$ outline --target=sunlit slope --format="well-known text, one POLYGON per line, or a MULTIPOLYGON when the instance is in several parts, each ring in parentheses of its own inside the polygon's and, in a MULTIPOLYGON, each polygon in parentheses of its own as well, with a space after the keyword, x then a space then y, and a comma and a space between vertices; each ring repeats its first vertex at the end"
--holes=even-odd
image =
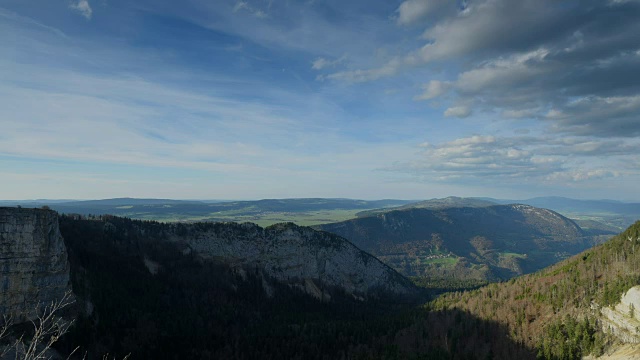
POLYGON ((588 248, 594 244, 594 238, 585 232, 573 221, 555 212, 526 205, 513 204, 478 207, 454 207, 437 209, 413 208, 386 212, 337 223, 321 225, 317 227, 349 239, 357 246, 373 254, 405 275, 433 278, 446 278, 488 280, 506 279, 543 268, 588 248))
POLYGON ((510 329, 512 340, 538 349, 539 355, 544 358, 575 358, 590 352, 600 353, 606 345, 622 339, 614 337, 607 337, 602 330, 608 310, 620 302, 622 295, 632 287, 640 284, 640 220, 620 234, 609 241, 536 273, 514 279, 506 283, 494 284, 471 292, 446 294, 432 303, 432 309, 458 309, 484 320, 496 321, 505 325, 510 329))

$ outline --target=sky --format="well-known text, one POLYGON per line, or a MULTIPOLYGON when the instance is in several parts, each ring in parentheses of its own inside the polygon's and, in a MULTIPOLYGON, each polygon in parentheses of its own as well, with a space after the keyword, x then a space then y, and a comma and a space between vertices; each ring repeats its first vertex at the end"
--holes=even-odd
POLYGON ((640 0, 565 1, 561 0, 325 0, 0 0, 0 199, 92 199, 118 197, 197 199, 247 199, 316 197, 425 199, 455 195, 521 199, 545 195, 640 202, 640 0))

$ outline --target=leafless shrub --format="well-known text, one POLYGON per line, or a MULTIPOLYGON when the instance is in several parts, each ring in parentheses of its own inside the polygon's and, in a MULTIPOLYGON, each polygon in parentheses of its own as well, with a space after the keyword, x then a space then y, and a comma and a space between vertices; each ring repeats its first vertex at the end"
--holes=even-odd
MULTIPOLYGON (((63 335, 67 333, 74 321, 68 321, 59 316, 60 311, 70 305, 75 301, 70 291, 67 291, 61 299, 54 301, 42 309, 36 319, 30 321, 33 327, 33 336, 27 341, 23 335, 13 341, 7 346, 0 350, 0 360, 11 352, 15 352, 15 360, 24 360, 49 359, 52 358, 46 354, 53 344, 63 335)), ((9 337, 9 329, 13 324, 13 319, 9 316, 3 316, 2 326, 0 328, 0 340, 9 337)))

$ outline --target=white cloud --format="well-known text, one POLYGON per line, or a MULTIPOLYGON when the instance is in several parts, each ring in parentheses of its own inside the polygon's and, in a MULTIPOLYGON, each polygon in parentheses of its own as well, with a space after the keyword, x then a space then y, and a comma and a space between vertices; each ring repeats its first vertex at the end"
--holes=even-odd
POLYGON ((615 96, 609 97, 591 96, 575 99, 565 104, 560 108, 555 108, 548 111, 545 115, 545 119, 554 121, 555 128, 560 131, 565 131, 569 130, 578 134, 603 136, 637 136, 640 132, 640 94, 631 96, 615 96))
MULTIPOLYGON (((454 104, 473 104, 474 112, 502 114, 503 118, 545 120, 540 126, 552 131, 585 136, 640 136, 640 109, 637 102, 640 67, 638 44, 635 34, 640 32, 638 0, 589 1, 589 6, 559 7, 554 0, 484 0, 457 2, 447 1, 448 6, 437 0, 404 0, 397 9, 397 23, 401 25, 418 24, 425 27, 420 42, 408 42, 389 52, 388 57, 370 62, 368 66, 353 66, 322 78, 354 83, 365 82, 394 77, 393 82, 410 80, 414 83, 436 75, 443 81, 453 83, 451 95, 454 104), (576 104, 575 98, 586 100, 576 104)), ((441 96, 444 91, 436 82, 428 84, 414 100, 427 100, 441 96)), ((444 111, 447 116, 470 116, 464 107, 454 106, 444 111)))
POLYGON ((538 108, 535 108, 531 109, 515 109, 503 110, 501 114, 504 118, 518 119, 521 118, 529 118, 534 117, 539 113, 539 109, 538 108))
POLYGON ((465 118, 471 115, 472 112, 470 107, 468 106, 453 106, 455 107, 450 107, 445 110, 444 115, 446 117, 452 117, 465 118))
POLYGON ((625 139, 611 140, 605 143, 596 138, 572 137, 562 138, 526 136, 503 137, 476 135, 438 143, 423 143, 419 145, 420 151, 412 162, 398 163, 385 170, 410 174, 426 182, 440 182, 467 185, 484 185, 493 187, 516 188, 520 186, 555 188, 584 188, 603 185, 602 181, 610 181, 615 178, 626 179, 636 179, 640 174, 638 166, 625 166, 635 162, 636 155, 640 149, 640 139, 625 139))
POLYGON ((345 71, 334 73, 321 78, 326 78, 333 80, 343 81, 353 83, 367 82, 390 76, 396 74, 403 64, 401 59, 395 58, 381 67, 367 70, 361 70, 345 71))
POLYGON ((433 99, 442 95, 448 91, 451 87, 451 83, 444 81, 435 80, 431 80, 428 84, 423 85, 424 92, 420 95, 417 96, 413 99, 418 100, 428 100, 433 99))
POLYGON ((618 177, 622 174, 618 171, 614 171, 599 169, 581 169, 579 170, 575 170, 564 172, 560 172, 552 174, 546 177, 546 180, 557 181, 564 181, 583 182, 589 180, 611 178, 618 177))
POLYGON ((420 159, 407 166, 412 170, 421 173, 427 173, 441 179, 448 179, 459 178, 463 180, 473 178, 495 178, 506 177, 513 178, 544 175, 556 172, 560 169, 560 163, 558 159, 549 158, 541 162, 534 153, 525 147, 526 143, 521 147, 516 145, 512 139, 498 138, 491 136, 484 136, 476 135, 469 137, 456 139, 448 142, 433 145, 429 144, 421 144, 420 159))
POLYGON ((627 3, 640 2, 640 0, 610 0, 610 3, 613 5, 618 5, 627 3))
POLYGON ((408 25, 418 21, 424 18, 431 13, 432 13, 450 2, 449 0, 406 0, 401 4, 397 10, 398 15, 397 22, 400 25, 408 25))
POLYGON ((79 1, 70 3, 69 7, 74 10, 78 12, 88 20, 90 20, 92 16, 92 9, 88 1, 89 0, 77 0, 79 1))
POLYGON ((461 91, 465 92, 478 93, 498 87, 502 88, 513 86, 526 81, 530 81, 545 72, 545 70, 531 65, 532 61, 536 63, 542 61, 548 53, 547 49, 540 49, 522 54, 516 54, 506 59, 498 59, 490 61, 480 67, 461 73, 456 82, 456 88, 461 91))
POLYGON ((257 18, 264 18, 268 17, 267 13, 260 9, 254 7, 247 2, 245 1, 240 1, 242 0, 236 2, 236 4, 233 9, 234 14, 235 13, 241 11, 245 11, 257 18))
POLYGON ((312 62, 312 69, 316 70, 320 70, 325 69, 323 68, 333 67, 339 64, 344 61, 344 57, 339 58, 335 60, 329 60, 325 58, 321 57, 319 57, 312 62))

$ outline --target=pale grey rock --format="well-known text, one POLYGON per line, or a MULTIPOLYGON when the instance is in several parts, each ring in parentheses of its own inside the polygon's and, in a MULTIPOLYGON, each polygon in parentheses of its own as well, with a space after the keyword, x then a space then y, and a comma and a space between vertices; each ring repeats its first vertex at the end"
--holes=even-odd
POLYGON ((640 286, 636 286, 631 288, 622 296, 621 301, 614 308, 604 307, 600 309, 602 324, 604 331, 614 335, 623 342, 636 344, 640 342, 640 286))
POLYGON ((413 296, 417 294, 417 289, 410 281, 374 257, 364 252, 346 240, 332 234, 290 224, 278 224, 265 229, 250 223, 239 224, 229 223, 214 224, 205 230, 189 227, 188 235, 172 235, 170 240, 187 245, 191 250, 203 258, 223 262, 232 266, 248 268, 258 268, 274 279, 294 286, 319 299, 326 300, 331 298, 328 289, 332 287, 340 288, 357 299, 361 299, 382 293, 406 296, 413 296))
POLYGON ((145 266, 152 275, 157 275, 160 268, 160 264, 152 260, 147 256, 143 256, 143 262, 145 266))
POLYGON ((66 292, 71 291, 69 267, 66 249, 59 229, 57 212, 41 209, 0 208, 0 314, 12 316, 15 323, 34 318, 39 309, 63 297, 66 292))

